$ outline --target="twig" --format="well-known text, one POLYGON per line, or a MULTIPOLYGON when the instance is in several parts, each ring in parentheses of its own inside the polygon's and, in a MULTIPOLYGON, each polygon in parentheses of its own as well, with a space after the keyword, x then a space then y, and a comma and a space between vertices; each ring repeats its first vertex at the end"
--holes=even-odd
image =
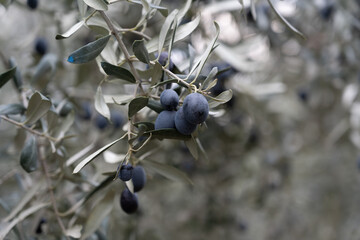
POLYGON ((51 141, 53 142, 57 142, 59 140, 46 134, 41 132, 39 132, 31 128, 30 128, 23 124, 13 120, 5 116, 0 116, 1 118, 10 123, 17 126, 18 127, 22 128, 29 132, 38 136, 46 138, 51 141))
POLYGON ((39 143, 39 159, 41 163, 46 179, 51 198, 51 201, 56 218, 61 229, 66 239, 69 239, 66 234, 66 230, 62 221, 59 215, 55 197, 51 183, 50 177, 48 172, 47 167, 45 160, 45 149, 43 143, 39 143))
POLYGON ((190 89, 192 89, 196 92, 202 93, 204 95, 209 96, 209 92, 208 92, 201 90, 197 89, 197 88, 194 84, 186 82, 186 81, 182 79, 165 67, 164 66, 162 67, 164 72, 166 72, 169 76, 174 78, 179 82, 180 82, 186 86, 190 89))
POLYGON ((1 178, 0 179, 0 185, 6 181, 17 173, 17 170, 16 169, 12 169, 12 170, 8 172, 1 178))
POLYGON ((151 40, 151 37, 142 32, 131 29, 129 29, 117 28, 117 31, 124 33, 130 32, 138 35, 143 37, 144 38, 148 40, 151 40))
POLYGON ((162 67, 163 71, 167 73, 169 76, 174 78, 179 82, 183 83, 185 85, 189 88, 191 88, 191 85, 179 77, 175 74, 173 73, 165 67, 162 67))
POLYGON ((120 50, 124 53, 125 58, 127 61, 130 67, 131 71, 139 85, 138 86, 144 95, 144 93, 145 93, 142 87, 141 83, 141 79, 136 70, 131 60, 130 59, 130 55, 125 45, 120 36, 118 31, 115 28, 111 21, 105 13, 104 11, 99 11, 99 12, 114 36, 115 36, 116 39, 119 45, 120 50))

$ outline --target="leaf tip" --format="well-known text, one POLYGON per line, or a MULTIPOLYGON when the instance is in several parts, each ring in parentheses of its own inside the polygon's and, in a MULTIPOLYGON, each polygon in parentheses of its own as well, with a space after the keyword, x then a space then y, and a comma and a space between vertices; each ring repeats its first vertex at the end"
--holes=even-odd
POLYGON ((68 57, 67 61, 71 63, 74 63, 74 59, 72 55, 68 57))
POLYGON ((73 174, 77 174, 78 173, 80 169, 79 170, 77 166, 73 171, 72 175, 73 174))

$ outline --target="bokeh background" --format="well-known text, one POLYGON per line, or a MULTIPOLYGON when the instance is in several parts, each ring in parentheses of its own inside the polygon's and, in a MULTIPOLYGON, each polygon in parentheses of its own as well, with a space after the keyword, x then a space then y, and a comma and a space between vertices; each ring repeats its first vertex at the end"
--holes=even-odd
MULTIPOLYGON (((114 203, 114 208, 91 239, 238 239, 255 240, 306 239, 335 240, 360 239, 360 184, 359 180, 360 116, 359 76, 360 56, 360 2, 343 0, 303 1, 294 0, 272 1, 281 14, 297 29, 305 35, 306 39, 300 37, 284 25, 265 1, 241 1, 195 1, 184 19, 184 23, 201 14, 201 23, 194 33, 174 46, 172 60, 180 71, 186 71, 189 56, 187 48, 190 43, 198 55, 202 53, 213 35, 213 20, 217 21, 221 29, 217 47, 210 57, 203 74, 207 74, 213 66, 228 70, 219 76, 219 82, 214 92, 232 88, 234 96, 206 121, 207 126, 198 136, 208 156, 195 160, 182 142, 173 140, 157 141, 151 159, 172 165, 186 173, 194 185, 169 180, 148 169, 148 183, 139 196, 140 209, 137 214, 129 216, 121 211, 119 204, 114 203)), ((19 65, 25 84, 37 73, 42 57, 33 49, 37 38, 44 38, 48 46, 48 52, 55 56, 56 73, 51 63, 41 78, 30 86, 51 95, 53 101, 69 100, 78 116, 70 131, 77 136, 67 141, 56 157, 64 161, 96 140, 97 148, 105 145, 112 137, 122 135, 122 130, 112 125, 99 130, 97 123, 97 115, 93 106, 96 87, 103 78, 95 62, 74 67, 65 61, 68 54, 96 37, 97 31, 84 28, 69 39, 60 41, 55 40, 55 35, 67 29, 79 19, 76 1, 39 1, 39 8, 35 10, 28 9, 25 1, 16 0, 7 8, 0 5, 0 49, 2 58, 14 57, 19 65), (90 108, 91 120, 83 120, 84 104, 90 108)), ((5 217, 25 195, 30 186, 41 179, 41 173, 25 173, 18 162, 25 135, 8 123, 0 121, 0 218, 5 217)), ((81 176, 89 182, 64 180, 56 191, 59 207, 63 212, 77 202, 76 191, 85 192, 105 177, 101 173, 116 169, 117 165, 108 163, 101 157, 81 176)), ((39 211, 17 226, 23 239, 62 239, 51 208, 39 211), (37 228, 43 219, 41 231, 37 233, 37 228)), ((141 6, 123 1, 110 6, 110 16, 124 28, 134 27, 141 14, 141 6)), ((96 203, 97 196, 79 212, 77 219, 63 218, 67 226, 82 224, 96 203)), ((8 84, 0 90, 0 104, 16 102, 18 98, 13 85, 8 84)), ((164 18, 158 13, 148 24, 145 33, 152 37, 159 34, 164 18)), ((108 94, 126 93, 127 89, 108 85, 102 90, 108 94)), ((167 1, 160 4, 170 9, 179 8, 185 1, 167 1)), ((110 109, 126 117, 126 107, 113 105, 110 109)), ((127 33, 124 38, 128 46, 140 36, 127 33)), ((118 153, 126 151, 126 144, 113 150, 118 153)), ((124 188, 119 182, 113 182, 112 188, 124 188)), ((12 231, 7 239, 16 239, 17 235, 12 231)), ((38 195, 33 201, 43 198, 38 195)), ((7 69, 2 63, 0 69, 7 69)))

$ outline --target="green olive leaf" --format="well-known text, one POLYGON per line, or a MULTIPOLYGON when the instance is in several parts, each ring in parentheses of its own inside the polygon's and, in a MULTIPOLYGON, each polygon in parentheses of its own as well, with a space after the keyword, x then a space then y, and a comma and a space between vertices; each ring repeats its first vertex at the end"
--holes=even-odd
POLYGON ((233 94, 231 89, 230 89, 223 92, 217 96, 215 97, 208 97, 210 98, 209 103, 209 108, 213 108, 218 106, 227 102, 232 99, 233 94))
POLYGON ((304 39, 306 39, 303 33, 302 33, 289 23, 279 12, 274 6, 272 2, 270 1, 272 0, 268 0, 268 2, 270 6, 273 10, 279 19, 284 23, 286 27, 299 36, 304 39))
POLYGON ((24 123, 25 124, 27 124, 32 125, 49 111, 51 107, 51 101, 40 93, 39 92, 35 92, 31 97, 29 101, 28 107, 26 113, 26 119, 24 123))
POLYGON ((125 135, 118 139, 117 139, 114 141, 99 149, 93 153, 91 154, 83 160, 77 165, 73 171, 73 174, 75 174, 79 172, 79 171, 93 160, 102 153, 115 144, 121 140, 127 135, 125 133, 125 135))
POLYGON ((147 107, 148 107, 154 111, 158 113, 159 113, 164 110, 164 109, 160 103, 159 101, 156 101, 152 99, 149 99, 148 104, 147 102, 147 107))
POLYGON ((113 208, 113 203, 115 195, 115 193, 111 190, 107 192, 107 193, 95 206, 91 211, 90 215, 88 216, 85 224, 83 233, 81 237, 81 239, 85 239, 88 237, 99 228, 102 222, 109 214, 113 208))
MULTIPOLYGON (((16 69, 15 75, 14 73, 13 80, 14 84, 19 92, 21 92, 22 84, 23 86, 22 76, 20 71, 18 67, 16 69)), ((16 61, 14 57, 10 57, 9 62, 10 67, 12 68, 17 66, 17 65, 16 61)))
POLYGON ((199 155, 198 154, 198 147, 196 142, 194 138, 192 137, 188 140, 184 141, 185 144, 192 155, 197 161, 199 155))
POLYGON ((14 67, 0 74, 0 88, 4 86, 9 80, 13 78, 16 73, 16 67, 14 67))
POLYGON ((151 85, 154 85, 158 83, 161 79, 163 75, 163 72, 161 64, 157 61, 156 60, 154 67, 153 65, 153 70, 151 80, 151 85))
POLYGON ((165 20, 164 24, 163 24, 159 35, 158 48, 158 58, 159 58, 166 40, 166 38, 171 27, 178 12, 178 10, 176 9, 172 11, 165 20))
POLYGON ((59 40, 68 38, 78 31, 85 23, 84 19, 83 21, 81 21, 72 26, 69 30, 62 34, 57 34, 55 38, 55 39, 59 40))
POLYGON ((102 51, 105 47, 109 40, 111 36, 112 35, 108 35, 91 42, 80 48, 71 53, 67 60, 68 62, 76 64, 79 64, 88 62, 96 58, 102 51))
MULTIPOLYGON (((178 27, 176 33, 175 32, 174 43, 175 43, 183 39, 188 36, 196 29, 200 22, 200 16, 197 16, 196 18, 188 23, 182 25, 178 27)), ((159 37, 153 37, 146 45, 146 47, 149 53, 155 52, 158 48, 159 45, 158 40, 159 42, 159 37)), ((169 34, 166 38, 165 42, 162 47, 166 47, 170 44, 171 37, 169 34)))
MULTIPOLYGON (((219 24, 218 26, 217 22, 214 22, 215 28, 216 28, 216 32, 215 36, 203 54, 201 58, 195 78, 196 79, 200 74, 205 64, 211 53, 214 49, 215 44, 219 35, 220 31, 219 24)), ((189 75, 191 75, 190 72, 189 75)))
POLYGON ((130 118, 136 114, 139 111, 146 106, 147 106, 148 102, 149 99, 146 97, 136 97, 138 98, 134 98, 129 104, 128 113, 128 117, 130 118))
POLYGON ((145 46, 145 41, 143 40, 135 40, 132 46, 133 51, 135 56, 142 62, 145 63, 150 64, 149 55, 145 46))
POLYGON ((102 115, 110 121, 110 110, 106 103, 103 95, 102 92, 101 86, 98 86, 95 96, 95 109, 102 115))
POLYGON ((117 77, 117 78, 125 80, 131 83, 136 83, 136 81, 134 77, 130 71, 124 68, 117 66, 111 64, 106 62, 101 62, 101 66, 107 75, 117 77))
POLYGON ((164 129, 154 130, 148 131, 143 134, 146 136, 150 136, 150 134, 153 139, 172 139, 185 140, 189 140, 191 137, 191 135, 184 135, 180 133, 175 129, 170 129, 170 128, 168 129, 164 129))
POLYGON ((24 147, 21 153, 20 160, 20 164, 25 171, 29 173, 34 171, 37 170, 38 166, 38 153, 37 149, 36 140, 34 136, 31 136, 26 142, 24 147))
POLYGON ((104 11, 108 10, 108 7, 105 1, 103 0, 83 0, 87 5, 97 10, 104 11))
POLYGON ((186 174, 176 168, 169 165, 145 159, 141 161, 146 168, 149 168, 155 172, 171 180, 193 185, 193 183, 188 177, 186 174))
POLYGON ((213 81, 218 72, 218 69, 219 68, 216 67, 212 68, 212 69, 209 74, 204 81, 200 89, 207 89, 209 88, 209 84, 213 81))

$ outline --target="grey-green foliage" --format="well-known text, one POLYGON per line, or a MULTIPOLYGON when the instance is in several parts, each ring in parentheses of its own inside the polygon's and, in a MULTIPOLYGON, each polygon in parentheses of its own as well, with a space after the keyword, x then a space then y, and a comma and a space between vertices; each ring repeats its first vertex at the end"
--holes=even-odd
POLYGON ((26 142, 24 147, 21 152, 20 160, 20 164, 25 171, 29 173, 34 171, 37 170, 38 166, 38 152, 36 140, 34 136, 31 136, 26 142))
POLYGON ((78 64, 85 63, 90 61, 96 58, 102 51, 105 47, 111 36, 112 35, 108 35, 102 37, 95 41, 91 42, 80 48, 71 53, 68 58, 67 61, 71 63, 78 64))
MULTIPOLYGON (((199 138, 207 125, 203 123, 193 135, 183 135, 175 129, 166 129, 154 130, 154 121, 157 115, 164 110, 159 101, 160 93, 172 83, 179 95, 181 104, 187 94, 196 91, 208 97, 211 106, 218 112, 217 106, 231 99, 231 89, 216 97, 212 96, 209 90, 216 84, 215 76, 216 72, 202 72, 216 47, 219 29, 216 23, 216 32, 203 37, 213 40, 206 41, 207 49, 201 54, 193 54, 193 58, 198 60, 197 65, 170 68, 175 49, 187 42, 191 41, 192 34, 200 28, 201 16, 192 5, 192 1, 173 2, 174 7, 166 8, 166 4, 159 1, 124 1, 120 2, 100 0, 77 0, 77 8, 66 2, 56 1, 42 2, 35 13, 41 17, 62 10, 68 12, 69 19, 48 19, 49 22, 38 24, 44 27, 47 33, 47 26, 53 26, 58 34, 50 38, 58 40, 50 43, 51 52, 42 57, 29 54, 31 50, 23 48, 28 57, 23 59, 14 53, 23 73, 18 72, 17 63, 13 61, 10 69, 4 71, 0 76, 0 88, 14 77, 16 88, 16 97, 7 92, 1 100, 5 100, 0 107, 0 114, 7 124, 13 124, 15 130, 3 135, 13 140, 4 156, 15 155, 15 151, 22 149, 20 154, 20 166, 29 173, 37 170, 41 158, 42 170, 30 175, 26 180, 30 182, 45 178, 48 184, 38 188, 39 193, 29 194, 28 205, 36 207, 36 211, 31 206, 28 210, 21 201, 16 209, 19 216, 25 216, 32 220, 39 218, 40 209, 49 206, 47 202, 34 205, 37 200, 53 201, 52 207, 58 205, 58 210, 48 208, 50 230, 45 232, 50 238, 55 234, 83 239, 90 237, 97 231, 101 231, 105 218, 112 218, 116 208, 113 203, 118 196, 120 189, 111 180, 117 177, 116 164, 130 163, 135 165, 141 162, 151 175, 158 174, 170 180, 192 185, 194 181, 173 162, 154 161, 152 155, 162 153, 161 147, 167 152, 169 146, 173 144, 174 149, 184 143, 195 159, 200 159, 206 155, 199 138), (132 8, 141 7, 139 20, 134 26, 126 27, 111 13, 112 7, 116 13, 117 4, 132 8), (109 127, 105 130, 96 129, 93 124, 98 113, 110 120, 113 110, 123 114, 126 122, 122 128, 109 127), (106 157, 106 153, 110 148, 118 158, 112 162, 106 157), (66 232, 51 220, 58 218, 65 223, 66 232), (80 218, 74 222, 69 220, 86 212, 87 219, 80 218), (164 63, 158 60, 164 51, 169 57, 164 63), (71 110, 63 112, 64 103, 71 103, 71 110), (86 121, 80 117, 82 111, 87 113, 86 121), (62 57, 67 54, 67 63, 62 57), (83 206, 96 203, 89 208, 83 206), (154 26, 149 23, 155 19, 154 26), (84 226, 80 232, 79 225, 84 226), (211 100, 217 103, 211 105, 211 100), (69 188, 70 184, 76 188, 69 188), (113 81, 119 79, 125 81, 113 81)), ((28 221, 10 215, 6 220, 6 231, 0 233, 6 235, 21 221, 28 221)), ((130 180, 126 185, 132 192, 133 188, 130 180)), ((120 14, 127 15, 126 10, 120 14)))

